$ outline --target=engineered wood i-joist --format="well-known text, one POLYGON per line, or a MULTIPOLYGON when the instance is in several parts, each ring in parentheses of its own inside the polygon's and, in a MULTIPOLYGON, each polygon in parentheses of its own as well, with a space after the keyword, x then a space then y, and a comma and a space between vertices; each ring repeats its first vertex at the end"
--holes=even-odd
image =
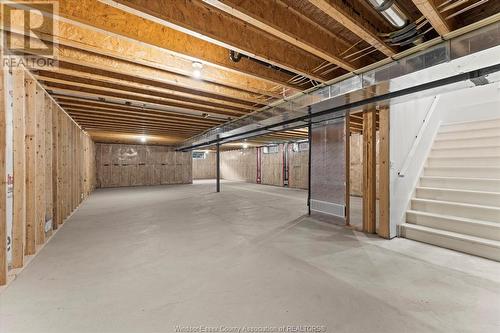
POLYGON ((25 79, 25 94, 26 98, 25 103, 25 121, 26 157, 26 240, 25 255, 33 255, 36 251, 36 225, 37 221, 36 200, 36 178, 37 174, 36 141, 36 106, 37 102, 36 93, 37 88, 36 83, 33 79, 25 79))
POLYGON ((12 268, 21 268, 24 263, 25 234, 26 222, 26 154, 25 150, 26 144, 25 117, 25 79, 24 70, 13 70, 13 159, 14 163, 13 212, 12 237, 12 268))
POLYGON ((8 270, 7 257, 7 231, 6 208, 4 204, 7 198, 6 187, 7 187, 6 180, 7 179, 6 170, 6 99, 4 70, 0 70, 0 204, 0 229, 0 285, 3 285, 7 283, 7 274, 8 270))

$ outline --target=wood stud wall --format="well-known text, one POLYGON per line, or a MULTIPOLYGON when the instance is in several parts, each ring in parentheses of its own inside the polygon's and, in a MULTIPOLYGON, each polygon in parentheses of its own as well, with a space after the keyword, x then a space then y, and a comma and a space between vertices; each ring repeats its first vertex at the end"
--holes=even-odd
MULTIPOLYGON (((1 111, 0 125, 2 129, 0 137, 0 173, 2 180, 0 191, 0 202, 6 202, 5 191, 6 174, 4 169, 5 161, 5 93, 13 94, 13 154, 14 172, 12 242, 12 260, 11 269, 23 268, 27 256, 34 255, 52 234, 91 192, 95 186, 95 153, 93 141, 71 119, 28 72, 23 69, 17 69, 12 72, 12 91, 5 92, 3 88, 5 71, 0 71, 1 77, 0 105, 1 111)), ((0 269, 0 285, 7 283, 6 241, 0 248, 0 260, 3 269, 0 269)), ((1 205, 0 233, 3 240, 6 236, 5 205, 1 205)))

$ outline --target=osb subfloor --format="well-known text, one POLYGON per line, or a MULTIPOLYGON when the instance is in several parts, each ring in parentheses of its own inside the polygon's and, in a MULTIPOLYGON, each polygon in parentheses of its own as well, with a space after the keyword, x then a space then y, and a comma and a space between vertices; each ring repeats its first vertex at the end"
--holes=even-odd
POLYGON ((213 193, 213 183, 204 181, 193 185, 145 187, 98 190, 79 209, 24 271, 0 296, 0 332, 49 332, 54 333, 89 332, 174 332, 187 326, 230 327, 267 327, 267 333, 284 325, 316 325, 325 327, 327 332, 498 332, 500 325, 500 264, 495 262, 403 239, 384 240, 304 217, 306 192, 267 186, 237 183, 222 183, 222 194, 213 193))

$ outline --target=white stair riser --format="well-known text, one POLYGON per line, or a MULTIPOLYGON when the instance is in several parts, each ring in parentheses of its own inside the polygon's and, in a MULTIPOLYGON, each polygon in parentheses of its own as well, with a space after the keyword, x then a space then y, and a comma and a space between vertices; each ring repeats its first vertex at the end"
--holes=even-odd
POLYGON ((462 205, 458 203, 450 203, 421 201, 413 198, 411 205, 412 210, 422 211, 439 214, 455 216, 488 221, 495 222, 500 222, 500 208, 486 207, 479 207, 462 205))
POLYGON ((411 224, 422 225, 427 227, 459 233, 493 240, 500 241, 500 225, 483 225, 469 222, 465 220, 455 219, 450 219, 441 217, 425 215, 413 212, 408 212, 406 216, 406 221, 411 224))
POLYGON ((458 139, 450 140, 434 141, 433 148, 444 148, 467 147, 490 146, 496 145, 500 147, 500 135, 495 137, 476 138, 472 139, 458 139))
POLYGON ((489 193, 471 192, 453 191, 449 191, 437 189, 433 189, 417 188, 416 193, 417 198, 445 201, 467 203, 481 205, 500 207, 500 193, 489 193))
POLYGON ((471 190, 491 192, 500 192, 500 180, 482 179, 471 179, 463 178, 465 179, 457 178, 453 179, 439 178, 434 178, 422 177, 420 180, 420 186, 427 187, 441 188, 458 189, 471 190))
POLYGON ((431 176, 454 177, 466 177, 470 178, 474 177, 479 178, 487 178, 500 179, 500 168, 486 168, 470 167, 450 168, 442 167, 444 168, 432 167, 427 167, 424 171, 424 176, 431 176))
POLYGON ((404 227, 403 225, 401 233, 404 237, 415 240, 431 244, 450 249, 479 256, 498 261, 500 261, 500 249, 493 247, 463 240, 456 239, 437 234, 430 233, 404 227))
POLYGON ((427 163, 428 167, 452 167, 456 166, 471 167, 496 167, 500 165, 500 156, 494 156, 490 157, 470 158, 460 158, 456 157, 444 158, 438 158, 434 157, 428 159, 427 163))
POLYGON ((500 127, 495 128, 490 128, 475 130, 458 131, 454 132, 439 132, 436 137, 436 140, 459 139, 466 139, 479 138, 491 136, 496 136, 500 135, 500 127))
POLYGON ((500 146, 493 147, 475 147, 465 148, 461 147, 457 148, 443 148, 439 149, 433 148, 431 152, 429 157, 464 157, 462 158, 471 157, 494 156, 500 155, 500 146))
POLYGON ((500 118, 497 119, 492 119, 480 121, 467 122, 463 123, 449 124, 445 124, 440 127, 440 133, 459 131, 482 130, 492 128, 500 128, 500 118))

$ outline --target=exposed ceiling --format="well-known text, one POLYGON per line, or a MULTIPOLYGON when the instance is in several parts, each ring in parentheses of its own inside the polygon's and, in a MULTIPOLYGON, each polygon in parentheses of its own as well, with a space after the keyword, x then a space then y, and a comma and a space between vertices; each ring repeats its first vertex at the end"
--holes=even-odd
MULTIPOLYGON (((166 1, 131 0, 67 0, 59 2, 57 41, 59 65, 52 68, 34 66, 30 68, 48 91, 60 104, 97 142, 137 142, 138 136, 147 135, 150 143, 175 144, 220 124, 245 115, 282 98, 378 61, 421 42, 449 32, 500 12, 500 0, 404 0, 394 1, 398 11, 407 19, 407 28, 414 27, 402 41, 414 41, 405 45, 397 36, 397 28, 375 9, 373 3, 384 4, 382 0, 188 0, 166 1)), ((307 132, 298 130, 274 134, 258 140, 278 141, 304 138, 307 132)), ((48 29, 40 37, 48 42, 53 37, 48 29)), ((23 33, 14 27, 12 32, 23 33)))

